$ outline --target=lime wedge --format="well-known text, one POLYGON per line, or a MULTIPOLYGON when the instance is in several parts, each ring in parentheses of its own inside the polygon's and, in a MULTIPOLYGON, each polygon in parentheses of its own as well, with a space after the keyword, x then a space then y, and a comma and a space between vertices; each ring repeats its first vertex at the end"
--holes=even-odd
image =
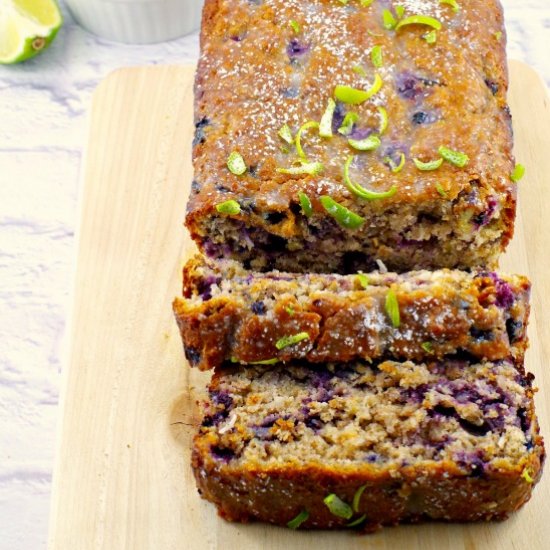
POLYGON ((55 37, 62 24, 62 16, 55 0, 0 0, 0 64, 10 64, 17 63, 33 57, 48 47, 55 37))

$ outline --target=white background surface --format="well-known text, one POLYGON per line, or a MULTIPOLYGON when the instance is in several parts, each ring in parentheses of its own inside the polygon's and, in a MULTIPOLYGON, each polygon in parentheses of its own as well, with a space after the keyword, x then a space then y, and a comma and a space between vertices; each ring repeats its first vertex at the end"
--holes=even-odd
MULTIPOLYGON (((86 136, 86 115, 91 95, 100 80, 117 67, 150 64, 176 64, 195 60, 199 51, 196 34, 165 44, 146 46, 127 46, 98 39, 79 28, 64 9, 65 24, 51 48, 34 60, 18 66, 0 68, 0 550, 34 550, 45 548, 60 378, 62 345, 73 265, 76 253, 74 239, 81 158, 86 136)), ((550 0, 504 0, 507 20, 509 57, 530 63, 550 85, 550 0)))

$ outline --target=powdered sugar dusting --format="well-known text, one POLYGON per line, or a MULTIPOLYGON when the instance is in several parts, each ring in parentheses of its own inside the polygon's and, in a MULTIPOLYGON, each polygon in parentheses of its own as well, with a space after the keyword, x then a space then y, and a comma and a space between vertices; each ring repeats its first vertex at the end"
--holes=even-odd
MULTIPOLYGON (((438 34, 438 46, 431 46, 425 42, 421 24, 390 32, 382 26, 382 9, 396 7, 396 2, 375 2, 367 8, 353 2, 343 5, 339 2, 266 0, 256 5, 244 0, 225 5, 228 28, 238 39, 206 38, 199 72, 206 75, 204 91, 223 113, 223 123, 211 147, 218 151, 219 165, 223 166, 229 151, 239 149, 247 161, 253 166, 290 167, 296 158, 296 151, 281 140, 276 132, 287 123, 294 134, 308 120, 319 120, 337 84, 367 90, 378 72, 383 82, 381 90, 362 105, 344 106, 344 112, 355 111, 359 116, 358 126, 365 131, 377 132, 376 106, 385 106, 389 116, 389 126, 378 151, 362 154, 354 164, 357 182, 382 191, 396 184, 401 197, 431 193, 437 180, 454 178, 455 185, 467 184, 469 174, 464 173, 464 182, 451 166, 444 164, 437 173, 418 174, 411 162, 412 155, 433 156, 443 139, 458 150, 466 151, 474 162, 481 162, 471 169, 486 176, 484 157, 491 155, 491 166, 499 154, 504 164, 503 152, 483 144, 491 143, 479 139, 466 143, 464 135, 476 135, 476 125, 486 133, 487 120, 500 121, 499 117, 464 117, 467 112, 483 112, 487 110, 486 86, 477 69, 464 61, 465 52, 457 41, 464 36, 466 49, 486 47, 480 34, 471 34, 470 25, 479 18, 467 4, 457 13, 437 0, 402 0, 405 15, 428 15, 442 21, 443 28, 438 34), (391 173, 386 157, 402 152, 406 154, 406 166, 399 175, 391 173), (396 83, 402 74, 409 74, 421 84, 401 97, 396 83), (429 124, 411 124, 411 117, 420 112, 426 121, 438 120, 438 133, 430 132, 429 124), (374 68, 369 55, 374 45, 382 47, 383 66, 374 68), (445 87, 451 85, 456 91, 451 105, 445 87), (364 68, 363 76, 352 70, 357 64, 364 68), (291 27, 290 20, 298 21, 299 33, 291 27), (466 123, 470 129, 469 134, 462 132, 466 123), (452 47, 438 47, 448 41, 452 47)), ((303 184, 312 191, 331 189, 337 199, 355 200, 341 183, 343 163, 350 152, 346 139, 339 135, 323 140, 308 132, 302 141, 309 161, 322 162, 325 170, 321 176, 303 178, 303 184)), ((291 176, 278 176, 280 194, 285 196, 296 180, 291 176)), ((247 178, 233 181, 235 185, 248 182, 247 178)), ((492 133, 502 133, 501 129, 493 128, 492 133)))

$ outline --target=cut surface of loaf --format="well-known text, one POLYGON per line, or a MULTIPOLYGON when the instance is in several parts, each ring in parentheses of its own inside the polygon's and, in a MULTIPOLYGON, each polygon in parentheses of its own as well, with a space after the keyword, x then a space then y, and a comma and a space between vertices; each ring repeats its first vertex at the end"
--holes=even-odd
POLYGON ((201 35, 201 54, 196 77, 194 161, 195 174, 185 223, 203 252, 212 257, 231 257, 256 270, 278 269, 295 272, 340 272, 371 271, 379 258, 393 271, 445 267, 457 268, 492 267, 513 234, 516 190, 510 176, 514 166, 510 114, 506 102, 508 82, 502 9, 498 0, 463 0, 458 11, 438 0, 404 2, 402 16, 386 2, 375 1, 369 6, 332 0, 262 0, 206 0, 201 35), (429 17, 439 31, 426 24, 409 24, 412 16, 429 17), (234 151, 243 157, 244 167, 237 162, 228 167, 228 160, 234 151), (390 192, 394 195, 381 199, 371 194, 390 192), (324 119, 323 130, 315 126, 324 119))
POLYGON ((358 359, 372 360, 387 357, 418 360, 458 355, 496 360, 510 358, 522 363, 527 342, 530 284, 525 277, 492 272, 465 272, 457 270, 420 271, 401 274, 376 272, 356 275, 294 274, 279 272, 260 273, 247 271, 234 261, 213 261, 196 255, 184 268, 184 298, 175 299, 174 309, 189 363, 203 370, 219 366, 228 361, 244 363, 267 362, 281 365, 293 359, 305 359, 310 362, 348 361, 358 359), (396 312, 391 310, 391 294, 395 299, 396 312))
POLYGON ((216 504, 223 518, 238 521, 260 520, 277 524, 313 528, 337 528, 352 524, 367 531, 380 526, 426 518, 459 521, 502 519, 526 502, 541 474, 544 450, 533 408, 532 377, 524 374, 523 369, 508 361, 471 363, 460 361, 419 363, 386 361, 369 365, 365 363, 315 366, 297 363, 287 368, 243 366, 217 370, 209 388, 209 399, 202 404, 204 418, 194 441, 192 464, 201 495, 216 504))

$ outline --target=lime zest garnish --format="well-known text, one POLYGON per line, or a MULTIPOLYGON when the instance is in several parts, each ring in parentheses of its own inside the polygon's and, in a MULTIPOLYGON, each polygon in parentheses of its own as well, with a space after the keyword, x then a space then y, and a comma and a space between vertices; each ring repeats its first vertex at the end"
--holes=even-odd
POLYGON ((435 29, 423 35, 422 37, 428 44, 432 44, 436 43, 437 39, 437 32, 435 29))
POLYGON ((519 182, 524 176, 526 171, 526 169, 524 165, 520 164, 516 164, 516 165, 513 171, 510 175, 510 179, 515 183, 519 182))
POLYGON ((362 151, 372 151, 377 149, 382 144, 380 139, 377 135, 373 134, 362 140, 348 139, 349 145, 355 149, 362 151))
POLYGON ((311 201, 307 195, 303 192, 299 192, 298 195, 299 201, 303 212, 306 217, 311 217, 313 213, 313 210, 311 201))
POLYGON ((292 132, 289 126, 285 123, 279 130, 278 133, 279 137, 281 137, 284 141, 290 145, 294 144, 294 139, 292 135, 292 132))
POLYGON ((448 198, 448 196, 442 185, 440 183, 436 183, 435 187, 437 192, 444 198, 448 198))
POLYGON ((345 502, 339 498, 336 494, 332 493, 323 499, 323 501, 328 508, 331 513, 336 516, 345 519, 349 520, 353 515, 353 511, 351 507, 345 502))
POLYGON ((329 215, 330 215, 343 227, 349 229, 356 229, 363 225, 365 221, 365 219, 337 202, 329 196, 325 195, 320 197, 320 202, 329 215))
POLYGON ((396 32, 397 31, 406 26, 416 24, 429 26, 439 31, 442 27, 440 21, 432 17, 423 15, 412 15, 400 21, 395 28, 396 32))
POLYGON ((395 12, 398 19, 402 19, 405 13, 405 7, 402 5, 398 5, 394 8, 395 10, 395 12))
POLYGON ((233 200, 229 200, 216 205, 216 210, 220 213, 230 215, 236 215, 240 213, 241 209, 240 205, 237 201, 233 200))
POLYGON ((530 484, 534 483, 534 480, 528 468, 525 468, 522 473, 521 476, 526 482, 530 484))
POLYGON ((379 92, 383 84, 383 82, 378 72, 371 87, 367 90, 362 90, 348 86, 338 85, 335 87, 334 94, 336 98, 344 103, 357 105, 363 103, 379 92))
POLYGON ((348 0, 337 0, 344 5, 348 5, 346 4, 350 1, 348 0))
POLYGON ((452 9, 454 13, 458 13, 460 11, 460 7, 457 1, 455 0, 440 0, 440 4, 444 5, 448 5, 453 8, 452 9))
POLYGON ((383 159, 383 161, 389 164, 392 172, 397 173, 401 172, 405 164, 406 160, 405 154, 404 153, 400 153, 400 160, 399 164, 395 164, 395 163, 392 158, 388 156, 383 159))
POLYGON ((466 166, 469 162, 469 157, 464 153, 457 151, 452 150, 444 146, 440 146, 438 150, 439 154, 447 161, 456 166, 462 168, 466 166))
POLYGON ((346 523, 346 527, 354 527, 358 526, 366 520, 366 514, 364 514, 358 518, 347 524, 346 523))
POLYGON ((436 160, 427 162, 423 162, 416 158, 413 158, 413 162, 418 169, 422 171, 432 171, 440 168, 443 163, 444 159, 440 158, 436 160))
POLYGON ((372 4, 374 0, 360 0, 360 3, 362 7, 368 7, 372 4))
POLYGON ((256 361, 248 363, 248 364, 253 365, 273 365, 278 363, 281 361, 277 358, 271 358, 264 360, 256 361))
POLYGON ((338 130, 339 133, 345 136, 349 135, 352 132, 354 124, 359 120, 358 114, 354 112, 348 112, 345 116, 341 126, 338 130))
MULTIPOLYGON (((369 286, 369 280, 367 275, 363 273, 357 273, 356 278, 362 288, 365 289, 369 286)), ((355 496, 354 499, 354 511, 359 511, 355 509, 355 496)))
POLYGON ((301 175, 305 174, 312 175, 317 175, 321 174, 324 170, 324 165, 319 162, 313 162, 311 163, 305 163, 299 166, 295 166, 288 168, 278 168, 275 170, 279 173, 290 175, 301 175))
POLYGON ((372 48, 371 53, 371 59, 372 63, 375 68, 380 68, 383 66, 383 62, 382 49, 380 45, 376 45, 372 48))
POLYGON ((329 138, 333 136, 332 128, 332 124, 334 113, 336 106, 335 101, 331 98, 329 98, 327 107, 321 119, 319 127, 319 135, 325 138, 329 138))
POLYGON ((239 152, 233 150, 230 154, 227 160, 227 166, 231 173, 238 175, 242 175, 247 171, 247 167, 245 162, 243 158, 239 152))
POLYGON ((380 123, 379 134, 382 135, 387 129, 389 120, 388 119, 388 115, 387 111, 384 107, 380 106, 379 105, 378 110, 380 117, 380 123))
POLYGON ((290 175, 302 175, 306 174, 311 175, 318 175, 322 173, 324 169, 324 165, 319 162, 313 162, 311 163, 305 163, 299 166, 295 166, 288 168, 278 168, 275 170, 279 173, 290 175))
POLYGON ((423 342, 421 345, 421 347, 426 353, 433 354, 433 346, 431 342, 423 342))
POLYGON ((354 65, 352 68, 353 72, 357 74, 362 77, 366 77, 367 76, 367 72, 363 66, 359 65, 354 65))
POLYGON ((365 200, 371 201, 372 200, 377 200, 389 198, 397 193, 397 188, 394 184, 387 192, 375 192, 367 189, 351 181, 351 178, 349 173, 350 167, 354 159, 354 155, 349 155, 344 166, 344 181, 346 186, 352 193, 365 200))
POLYGON ((391 321, 394 328, 399 328, 400 324, 400 314, 399 305, 396 294, 393 289, 390 289, 387 294, 385 300, 385 309, 387 314, 391 321))
POLYGON ((501 40, 503 35, 502 31, 498 31, 494 33, 494 35, 497 41, 499 41, 501 40))
POLYGON ((247 362, 241 361, 238 357, 234 356, 231 356, 230 359, 231 363, 239 363, 245 365, 273 365, 279 363, 280 361, 278 358, 274 358, 263 360, 251 362, 247 362))
POLYGON ((307 332, 301 332, 294 335, 286 336, 281 338, 277 341, 275 345, 278 350, 281 350, 285 348, 298 343, 304 340, 308 340, 310 337, 307 332))
POLYGON ((359 512, 360 501, 363 493, 368 485, 364 485, 360 487, 359 487, 355 493, 353 498, 352 507, 354 512, 359 512))
POLYGON ((287 523, 287 527, 291 529, 298 529, 309 517, 309 513, 307 510, 303 510, 294 518, 287 523))
POLYGON ((290 20, 289 24, 293 31, 297 34, 299 34, 301 31, 301 27, 299 23, 295 20, 290 20))
POLYGON ((315 121, 308 121, 301 126, 297 132, 295 141, 296 149, 298 156, 303 159, 307 158, 305 153, 301 145, 301 139, 302 133, 310 129, 315 128, 319 128, 319 124, 315 121))
POLYGON ((292 307, 288 306, 286 308, 285 306, 285 311, 291 316, 293 316, 295 312, 295 311, 292 307))
POLYGON ((391 11, 387 9, 384 9, 382 13, 383 25, 383 27, 387 30, 394 30, 397 24, 397 21, 391 11))

